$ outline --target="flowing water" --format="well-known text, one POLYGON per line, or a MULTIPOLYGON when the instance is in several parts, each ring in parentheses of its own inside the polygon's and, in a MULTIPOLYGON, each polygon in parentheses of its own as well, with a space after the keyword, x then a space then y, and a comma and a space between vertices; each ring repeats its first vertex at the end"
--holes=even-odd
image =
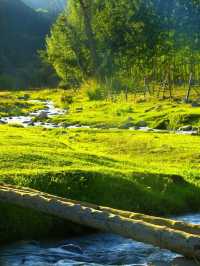
POLYGON ((41 117, 43 116, 44 118, 51 117, 55 115, 63 115, 65 112, 66 111, 55 107, 52 101, 30 100, 32 101, 29 102, 43 103, 45 106, 46 107, 42 110, 40 110, 33 112, 26 116, 13 116, 0 118, 2 123, 11 124, 17 124, 21 125, 25 127, 32 126, 42 126, 48 128, 54 128, 58 127, 58 125, 51 123, 46 123, 42 121, 34 122, 33 123, 34 118, 38 117, 38 120, 43 120, 41 117))
MULTIPOLYGON (((63 128, 63 125, 49 122, 44 122, 44 118, 50 118, 56 115, 63 115, 68 111, 58 108, 56 108, 53 102, 48 100, 44 101, 40 100, 30 100, 30 102, 43 103, 46 107, 42 110, 40 110, 33 112, 26 116, 20 116, 2 117, 0 120, 0 124, 18 124, 24 127, 35 126, 40 126, 46 128, 63 128), (34 122, 35 118, 37 118, 37 122, 34 122)), ((130 130, 135 130, 147 132, 151 131, 152 132, 165 133, 169 132, 168 130, 163 130, 153 129, 146 126, 147 127, 131 127, 127 129, 130 130)), ((170 131, 172 133, 188 135, 196 135, 198 134, 197 130, 178 130, 176 131, 170 131)), ((81 125, 77 124, 79 125, 71 125, 64 128, 66 128, 70 129, 83 128, 92 128, 89 126, 85 125, 81 125)), ((117 128, 109 128, 112 130, 119 129, 117 128)))
MULTIPOLYGON (((99 234, 85 236, 59 241, 50 240, 41 242, 33 241, 15 243, 4 247, 0 248, 0 265, 4 266, 78 266, 82 265, 87 266, 119 265, 134 266, 146 266, 153 262, 162 262, 162 265, 167 265, 167 262, 171 261, 179 255, 173 253, 169 251, 164 250, 128 239, 116 235, 99 233, 99 234)), ((177 219, 196 224, 200 224, 200 214, 193 215, 187 215, 179 217, 176 217, 177 219)))

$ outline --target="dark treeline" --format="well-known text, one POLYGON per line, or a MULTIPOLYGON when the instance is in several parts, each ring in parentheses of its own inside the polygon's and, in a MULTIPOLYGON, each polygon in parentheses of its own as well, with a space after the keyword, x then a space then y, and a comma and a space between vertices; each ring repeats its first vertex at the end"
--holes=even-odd
POLYGON ((25 5, 23 1, 19 0, 0 0, 0 35, 1 33, 0 42, 0 88, 37 87, 46 84, 50 84, 54 79, 51 68, 41 63, 38 53, 38 50, 45 48, 45 36, 49 33, 51 25, 56 19, 39 12, 37 12, 29 6, 25 5))
POLYGON ((83 80, 91 78, 106 79, 113 77, 126 81, 126 85, 131 80, 136 83, 141 81, 145 78, 152 81, 161 82, 165 80, 169 83, 180 84, 189 80, 190 73, 193 73, 193 79, 200 80, 200 67, 199 63, 200 55, 200 1, 196 0, 95 0, 70 0, 66 9, 58 19, 52 29, 51 34, 47 39, 47 58, 50 63, 55 69, 58 75, 66 85, 79 85, 83 80))

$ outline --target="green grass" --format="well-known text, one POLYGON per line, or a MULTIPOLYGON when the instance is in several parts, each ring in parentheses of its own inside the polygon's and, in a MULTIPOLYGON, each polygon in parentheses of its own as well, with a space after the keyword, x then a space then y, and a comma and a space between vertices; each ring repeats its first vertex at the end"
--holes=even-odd
POLYGON ((40 103, 34 103, 29 101, 30 99, 28 95, 29 94, 24 93, 6 92, 0 92, 0 117, 13 116, 27 115, 31 112, 41 109, 44 107, 44 104, 40 103), (22 98, 20 97, 25 96, 27 97, 22 98))
POLYGON ((200 127, 200 107, 192 107, 191 104, 182 104, 180 96, 178 99, 170 101, 169 99, 163 100, 151 97, 146 99, 140 96, 136 97, 130 94, 127 102, 123 94, 116 96, 111 99, 98 101, 90 101, 83 90, 78 92, 70 91, 66 91, 59 89, 48 89, 44 90, 29 91, 13 92, 6 92, 0 93, 0 116, 13 115, 25 115, 32 111, 42 108, 44 104, 32 103, 28 100, 52 100, 57 107, 68 109, 65 115, 55 116, 47 119, 49 122, 60 123, 67 126, 76 124, 83 125, 88 125, 92 127, 103 128, 122 128, 131 123, 131 125, 137 125, 144 121, 148 126, 153 128, 174 130, 182 126, 190 124, 196 127, 200 127), (26 100, 21 100, 20 98, 25 96, 26 100))
POLYGON ((192 211, 199 209, 200 192, 199 187, 200 183, 198 177, 199 173, 200 151, 199 153, 200 138, 191 136, 178 136, 171 134, 165 134, 134 132, 119 130, 66 130, 62 129, 52 130, 46 130, 38 128, 30 129, 16 128, 5 126, 0 126, 0 180, 21 185, 32 187, 55 194, 66 197, 129 210, 164 215, 192 211))
POLYGON ((180 96, 178 99, 170 101, 169 99, 163 100, 151 97, 146 99, 140 96, 136 97, 130 94, 127 102, 123 94, 116 96, 111 99, 98 101, 90 101, 83 90, 77 92, 55 89, 53 90, 44 90, 21 92, 21 95, 28 95, 30 99, 39 99, 44 100, 46 99, 54 101, 55 105, 68 110, 66 114, 54 117, 48 120, 49 122, 62 123, 67 126, 76 124, 87 125, 94 127, 107 128, 117 127, 118 128, 126 126, 128 121, 135 125, 139 124, 141 121, 145 121, 149 127, 163 129, 176 129, 184 125, 190 124, 196 127, 200 127, 200 107, 192 107, 191 104, 182 104, 180 96))

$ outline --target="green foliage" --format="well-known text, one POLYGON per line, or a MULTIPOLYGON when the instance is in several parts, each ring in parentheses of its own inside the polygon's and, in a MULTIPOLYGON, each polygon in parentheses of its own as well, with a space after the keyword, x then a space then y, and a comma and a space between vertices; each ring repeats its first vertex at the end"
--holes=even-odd
MULTIPOLYGON (((142 58, 150 40, 146 37, 142 39, 143 47, 138 49, 137 44, 141 43, 141 36, 145 34, 147 27, 151 24, 153 29, 155 21, 150 18, 153 13, 141 4, 134 1, 125 0, 123 1, 88 1, 88 17, 84 13, 79 2, 70 1, 66 10, 58 19, 51 32, 51 36, 47 38, 47 48, 48 60, 54 67, 61 79, 65 81, 73 77, 80 81, 83 77, 87 78, 93 76, 95 72, 104 77, 108 77, 119 71, 125 72, 130 68, 138 56, 142 58), (94 40, 88 37, 88 29, 93 32, 91 36, 94 36, 94 40), (139 19, 142 11, 143 13, 145 8, 145 19, 139 19), (93 60, 98 62, 97 69, 94 70, 93 60), (87 27, 85 25, 86 21, 87 27)), ((156 38, 156 33, 152 39, 151 35, 151 44, 156 38)))
POLYGON ((95 0, 97 1, 84 0, 86 8, 84 9, 80 1, 70 1, 66 9, 56 22, 47 41, 47 49, 48 59, 55 69, 61 79, 72 87, 75 79, 78 85, 84 80, 93 79, 104 81, 113 77, 121 81, 120 90, 135 90, 144 87, 143 81, 145 76, 147 82, 154 81, 156 82, 167 81, 168 85, 188 83, 189 74, 193 72, 193 80, 199 80, 199 61, 200 57, 199 48, 199 4, 193 1, 171 0, 164 1, 158 0, 117 0, 95 0))
POLYGON ((105 99, 106 95, 105 96, 106 91, 105 88, 105 84, 99 83, 93 80, 89 82, 88 81, 85 85, 84 83, 84 88, 86 92, 86 94, 88 97, 90 101, 96 101, 105 99))
POLYGON ((64 104, 68 105, 73 103, 74 102, 73 97, 73 95, 63 93, 61 96, 61 102, 64 104))
POLYGON ((104 96, 102 92, 102 88, 99 86, 100 87, 91 88, 87 90, 87 93, 89 100, 100 100, 104 99, 104 96))

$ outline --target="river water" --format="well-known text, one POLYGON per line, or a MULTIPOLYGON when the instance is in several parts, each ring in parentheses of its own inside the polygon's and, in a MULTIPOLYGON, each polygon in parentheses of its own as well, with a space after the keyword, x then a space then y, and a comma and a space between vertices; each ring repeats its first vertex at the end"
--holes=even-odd
MULTIPOLYGON (((118 265, 135 266, 145 266, 150 265, 151 262, 162 262, 164 266, 175 258, 180 256, 169 251, 164 250, 128 239, 115 235, 103 233, 102 233, 63 240, 51 240, 38 242, 36 241, 25 241, 16 243, 6 246, 0 248, 0 265, 5 266, 78 266, 82 265, 89 266, 118 265)), ((200 224, 200 214, 193 215, 187 215, 179 217, 176 217, 176 219, 196 224, 200 224)))

